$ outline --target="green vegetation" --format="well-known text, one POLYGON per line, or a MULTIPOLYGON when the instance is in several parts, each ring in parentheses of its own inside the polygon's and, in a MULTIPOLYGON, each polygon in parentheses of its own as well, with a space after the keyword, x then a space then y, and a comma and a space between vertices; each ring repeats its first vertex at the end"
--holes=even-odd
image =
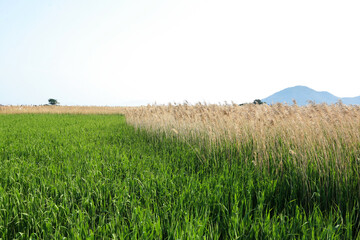
POLYGON ((146 132, 127 125, 122 115, 78 115, 22 114, 16 115, 0 115, 0 239, 60 239, 64 238, 73 239, 205 239, 283 239, 352 239, 357 237, 360 217, 358 159, 353 159, 354 171, 348 173, 340 186, 335 181, 337 176, 330 171, 325 174, 319 174, 318 169, 310 164, 305 170, 309 179, 305 187, 298 165, 292 164, 290 151, 278 140, 279 147, 286 157, 281 174, 277 174, 276 167, 270 166, 260 168, 256 165, 253 142, 249 139, 239 147, 226 142, 209 151, 200 148, 200 143, 180 140, 174 135, 146 132), (304 188, 315 189, 319 187, 311 196, 301 195, 304 188), (329 183, 325 192, 322 186, 324 182, 329 183))
POLYGON ((56 105, 61 104, 55 99, 50 98, 51 99, 48 99, 49 106, 50 105, 56 105))

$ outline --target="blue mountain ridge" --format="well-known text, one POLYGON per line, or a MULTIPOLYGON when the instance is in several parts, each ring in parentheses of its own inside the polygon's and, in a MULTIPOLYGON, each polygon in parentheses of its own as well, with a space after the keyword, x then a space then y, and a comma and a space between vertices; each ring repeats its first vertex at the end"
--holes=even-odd
POLYGON ((318 104, 323 103, 330 104, 334 104, 341 100, 344 104, 353 105, 360 105, 360 96, 356 97, 349 97, 341 98, 334 95, 328 92, 324 91, 316 91, 308 87, 304 86, 293 86, 295 87, 290 87, 277 92, 270 96, 266 98, 262 99, 262 101, 268 104, 282 103, 286 103, 292 105, 294 99, 297 103, 297 105, 302 106, 307 105, 310 101, 314 102, 318 104))

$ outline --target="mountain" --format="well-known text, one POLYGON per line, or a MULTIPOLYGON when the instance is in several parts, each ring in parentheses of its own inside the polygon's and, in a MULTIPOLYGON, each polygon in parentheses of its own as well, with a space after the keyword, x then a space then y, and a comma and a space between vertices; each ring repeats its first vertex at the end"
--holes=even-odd
POLYGON ((316 103, 323 103, 332 104, 336 103, 340 100, 345 104, 360 104, 360 96, 351 98, 347 97, 343 98, 338 97, 328 92, 324 91, 319 92, 305 86, 297 86, 293 87, 287 88, 276 93, 266 98, 262 99, 262 101, 268 104, 282 103, 286 103, 292 105, 294 98, 299 106, 307 105, 308 101, 312 101, 316 103))
POLYGON ((341 98, 343 103, 345 104, 360 105, 360 96, 356 97, 354 97, 350 98, 352 97, 341 98))

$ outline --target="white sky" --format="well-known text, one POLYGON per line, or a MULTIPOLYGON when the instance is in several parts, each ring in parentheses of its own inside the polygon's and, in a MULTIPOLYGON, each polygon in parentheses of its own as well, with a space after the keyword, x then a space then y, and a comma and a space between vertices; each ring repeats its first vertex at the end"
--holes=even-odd
POLYGON ((319 91, 328 91, 339 97, 360 96, 360 1, 278 0, 217 0, 101 0, 55 0, 51 1, 37 0, 0 0, 0 104, 45 104, 48 98, 55 98, 63 105, 134 105, 152 103, 182 102, 186 99, 190 102, 205 101, 209 103, 232 101, 239 103, 252 101, 257 98, 264 98, 287 87, 304 85, 319 91))

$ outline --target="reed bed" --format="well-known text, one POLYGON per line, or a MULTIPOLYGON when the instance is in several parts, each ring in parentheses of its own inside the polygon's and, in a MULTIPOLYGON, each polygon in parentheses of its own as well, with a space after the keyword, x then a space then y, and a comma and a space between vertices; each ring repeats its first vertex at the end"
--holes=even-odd
POLYGON ((322 209, 327 210, 333 207, 351 208, 360 203, 360 177, 359 173, 360 161, 360 107, 344 105, 340 103, 332 105, 320 105, 312 104, 302 107, 295 105, 290 106, 281 104, 271 105, 259 105, 249 104, 241 106, 235 105, 209 105, 200 103, 192 106, 187 104, 160 106, 151 106, 126 109, 125 114, 128 122, 136 127, 154 133, 183 141, 191 145, 203 164, 222 165, 226 161, 230 163, 252 164, 260 171, 266 173, 280 183, 278 191, 282 193, 283 202, 294 200, 306 209, 311 210, 316 202, 322 209), (224 156, 219 158, 219 152, 224 156))
MULTIPOLYGON (((15 105, 1 106, 0 104, 0 114, 42 114, 46 113, 51 114, 123 114, 125 107, 121 107, 99 106, 61 106, 43 105, 39 106, 33 105, 15 105)), ((126 108, 131 108, 130 106, 126 108)))
POLYGON ((55 106, 23 107, 1 107, 0 113, 14 113, 0 115, 0 239, 218 239, 359 239, 360 228, 360 107, 339 105, 309 105, 304 107, 281 105, 226 105, 189 104, 139 107, 67 107, 55 106), (16 114, 32 112, 45 114, 16 114))
MULTIPOLYGON (((340 168, 345 166, 350 157, 345 154, 351 152, 357 157, 360 140, 360 106, 348 106, 340 104, 330 105, 310 105, 303 107, 278 104, 270 106, 249 104, 244 106, 230 105, 214 105, 198 104, 193 106, 185 105, 150 106, 133 108, 124 108, 123 112, 126 116, 128 122, 136 127, 148 130, 162 132, 169 135, 175 135, 187 141, 194 139, 201 140, 211 152, 211 147, 221 147, 221 143, 228 142, 236 144, 240 147, 244 142, 253 141, 254 151, 257 155, 256 164, 262 166, 269 157, 269 153, 281 146, 289 150, 288 154, 292 156, 303 165, 309 163, 309 157, 312 156, 314 160, 323 162, 316 154, 321 153, 326 154, 322 157, 326 160, 328 151, 336 155, 340 168)), ((285 157, 280 155, 276 157, 281 160, 285 157)))

